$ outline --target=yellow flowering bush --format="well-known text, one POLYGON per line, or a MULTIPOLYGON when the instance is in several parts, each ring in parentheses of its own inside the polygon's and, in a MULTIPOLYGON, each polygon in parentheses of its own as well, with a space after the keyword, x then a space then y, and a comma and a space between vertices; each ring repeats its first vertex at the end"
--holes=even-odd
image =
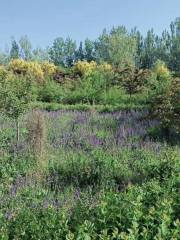
POLYGON ((88 75, 92 73, 92 72, 98 70, 96 71, 101 71, 105 72, 112 71, 112 66, 110 64, 104 63, 103 63, 99 65, 94 61, 89 62, 85 61, 79 61, 75 64, 74 68, 75 72, 79 72, 82 75, 88 75))
POLYGON ((29 62, 28 65, 28 71, 27 73, 31 74, 38 82, 42 82, 44 79, 44 74, 40 64, 36 62, 29 62))
POLYGON ((154 69, 153 69, 155 74, 156 74, 158 79, 165 78, 166 78, 166 79, 170 77, 170 72, 166 65, 163 61, 159 60, 155 63, 154 69))
POLYGON ((38 83, 42 82, 44 78, 44 73, 42 69, 40 64, 36 62, 29 61, 25 61, 21 59, 14 59, 12 60, 11 60, 8 66, 8 69, 13 72, 13 73, 18 74, 30 75, 35 78, 38 83))
POLYGON ((14 72, 15 73, 22 74, 26 74, 27 72, 27 62, 23 61, 25 60, 19 59, 15 59, 11 60, 8 66, 8 68, 9 70, 14 72))
POLYGON ((98 71, 99 70, 105 72, 109 72, 113 71, 112 65, 111 65, 107 63, 103 63, 97 66, 98 71))
POLYGON ((94 71, 95 69, 96 71, 97 65, 98 64, 94 61, 89 62, 85 61, 78 61, 74 66, 74 71, 77 72, 78 72, 82 75, 88 75, 94 71))
POLYGON ((47 76, 51 76, 56 73, 57 69, 57 67, 52 63, 48 63, 50 62, 46 61, 41 64, 41 68, 45 75, 47 76))

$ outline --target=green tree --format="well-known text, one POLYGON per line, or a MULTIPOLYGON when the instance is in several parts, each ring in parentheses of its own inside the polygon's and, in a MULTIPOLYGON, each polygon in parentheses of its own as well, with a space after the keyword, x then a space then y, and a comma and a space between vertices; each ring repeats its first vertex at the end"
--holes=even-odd
POLYGON ((98 62, 101 61, 109 62, 109 35, 106 29, 104 29, 102 33, 99 37, 95 42, 95 46, 96 58, 98 62))
POLYGON ((109 41, 109 53, 110 63, 115 66, 122 67, 128 63, 129 64, 135 65, 136 47, 136 39, 129 34, 127 32, 124 27, 119 27, 117 28, 112 30, 111 33, 109 41))
POLYGON ((31 78, 22 76, 10 75, 8 78, 3 81, 1 79, 0 84, 0 108, 3 113, 7 116, 13 119, 15 119, 16 123, 16 135, 17 143, 19 140, 19 118, 24 112, 28 110, 29 106, 29 104, 35 97, 35 95, 33 89, 33 83, 31 78))
POLYGON ((147 86, 147 80, 149 75, 149 71, 147 70, 139 69, 132 65, 128 65, 128 63, 124 68, 119 70, 119 72, 116 72, 116 78, 118 85, 122 86, 126 91, 127 93, 131 95, 143 91, 147 86))
POLYGON ((49 50, 50 60, 56 65, 64 65, 64 44, 65 46, 63 38, 56 38, 53 43, 52 47, 49 50))
POLYGON ((155 39, 156 37, 154 33, 153 29, 149 30, 147 33, 146 39, 145 37, 144 41, 143 48, 141 56, 141 60, 142 64, 141 67, 147 69, 149 69, 153 67, 153 65, 157 59, 156 58, 156 44, 155 39))
POLYGON ((131 34, 136 40, 136 50, 135 61, 135 65, 139 70, 142 66, 142 60, 141 56, 143 49, 143 37, 140 32, 139 30, 138 32, 136 28, 132 30, 131 34))
POLYGON ((159 59, 163 61, 168 65, 170 60, 170 53, 171 39, 170 35, 167 30, 163 31, 162 36, 159 37, 158 35, 156 38, 156 59, 159 59))
POLYGON ((64 65, 67 67, 71 67, 73 64, 75 60, 76 46, 76 42, 74 41, 68 37, 68 39, 67 37, 64 43, 64 65))
POLYGON ((127 32, 127 31, 124 26, 120 26, 112 29, 109 34, 105 29, 102 34, 96 42, 96 47, 97 57, 100 61, 104 61, 109 63, 116 67, 122 67, 128 63, 129 64, 135 64, 136 50, 136 38, 127 32))
POLYGON ((179 102, 180 104, 180 78, 174 78, 168 87, 164 88, 164 91, 154 96, 151 101, 150 110, 150 116, 159 120, 167 138, 169 138, 170 133, 170 129, 174 129, 176 132, 180 133, 180 107, 179 102))
POLYGON ((59 38, 55 39, 51 48, 49 49, 49 53, 50 59, 54 64, 60 66, 66 66, 64 67, 70 66, 72 65, 75 59, 76 45, 76 44, 72 39, 68 38, 64 41, 64 39, 62 38, 59 38))
POLYGON ((173 22, 172 22, 170 26, 171 30, 171 40, 170 57, 169 66, 171 70, 176 72, 180 72, 180 18, 178 18, 173 22))
POLYGON ((45 49, 38 47, 32 51, 32 60, 39 62, 41 62, 48 61, 49 59, 48 49, 45 49))
POLYGON ((9 54, 5 52, 0 50, 0 65, 4 65, 8 64, 9 60, 9 54))
POLYGON ((75 54, 75 59, 76 63, 78 60, 83 61, 85 57, 83 46, 82 40, 79 45, 79 47, 75 54))
POLYGON ((86 61, 90 62, 95 60, 95 47, 94 42, 90 40, 87 38, 84 43, 85 47, 84 48, 84 57, 86 61))
POLYGON ((16 41, 14 40, 12 40, 10 54, 10 59, 15 59, 19 58, 19 47, 16 41))
POLYGON ((21 58, 23 58, 25 60, 31 60, 32 56, 32 46, 30 41, 26 35, 20 38, 22 39, 19 40, 20 50, 20 54, 21 58))

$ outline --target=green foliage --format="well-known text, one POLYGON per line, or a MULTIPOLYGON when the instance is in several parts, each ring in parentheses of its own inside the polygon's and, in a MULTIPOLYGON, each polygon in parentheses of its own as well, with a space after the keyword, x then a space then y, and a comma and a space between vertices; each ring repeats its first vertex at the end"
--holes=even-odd
POLYGON ((106 33, 106 29, 99 38, 96 44, 97 53, 100 59, 109 63, 117 67, 124 67, 125 64, 133 64, 133 66, 135 62, 136 46, 136 39, 129 35, 124 27, 116 27, 118 28, 113 28, 110 33, 106 33))
POLYGON ((115 80, 116 84, 121 86, 125 88, 127 92, 127 93, 131 95, 136 93, 143 92, 143 90, 146 90, 148 86, 148 80, 150 73, 150 71, 146 70, 139 70, 134 67, 135 66, 130 65, 126 65, 124 68, 116 69, 115 72, 115 80))
POLYGON ((63 38, 58 38, 54 40, 53 45, 49 50, 49 54, 51 61, 56 65, 61 66, 72 66, 74 59, 75 55, 76 43, 72 40, 69 38, 67 38, 64 42, 63 38))
POLYGON ((45 61, 49 61, 48 49, 47 48, 45 49, 39 48, 39 47, 35 49, 33 49, 32 54, 33 54, 32 59, 33 61, 40 62, 40 63, 45 61))
POLYGON ((17 76, 11 75, 10 77, 0 84, 0 106, 2 111, 9 117, 16 119, 26 110, 28 109, 28 104, 34 99, 33 90, 33 86, 32 81, 31 79, 27 77, 17 76))
POLYGON ((10 52, 10 57, 11 59, 15 59, 19 58, 19 47, 16 41, 14 39, 12 42, 12 46, 10 52))
POLYGON ((171 33, 163 32, 162 36, 156 36, 153 30, 149 31, 144 39, 135 28, 130 33, 123 27, 114 28, 108 33, 105 29, 96 42, 87 39, 76 49, 76 43, 70 39, 57 38, 49 49, 33 49, 27 36, 20 39, 19 45, 13 40, 10 53, 0 55, 0 63, 6 65, 0 66, 0 151, 0 234, 1 240, 25 239, 35 239, 89 240, 93 239, 114 240, 126 240, 159 239, 179 240, 179 184, 180 156, 179 143, 175 138, 179 139, 180 125, 180 80, 178 76, 179 68, 179 36, 180 24, 178 18, 171 26, 171 33), (42 109, 28 114, 23 114, 30 108, 42 109), (147 109, 149 114, 155 121, 147 119, 147 109), (34 102, 36 98, 40 102, 34 102))
POLYGON ((172 81, 169 87, 167 88, 166 88, 164 92, 156 96, 152 99, 151 108, 151 114, 152 116, 157 118, 161 121, 162 127, 166 129, 168 128, 172 128, 176 130, 178 133, 180 130, 179 128, 180 124, 179 120, 180 118, 180 111, 179 107, 180 97, 180 79, 178 78, 174 78, 176 79, 172 79, 172 81))
POLYGON ((30 41, 26 35, 22 37, 21 37, 19 41, 20 49, 20 55, 22 59, 27 60, 31 60, 32 58, 32 46, 30 41))
POLYGON ((37 100, 44 102, 55 102, 57 103, 62 101, 64 94, 62 87, 58 85, 53 81, 50 79, 46 79, 45 83, 41 86, 38 89, 38 96, 37 100))
POLYGON ((30 106, 29 104, 34 100, 36 96, 35 93, 33 86, 32 79, 28 77, 21 76, 9 75, 9 77, 2 82, 0 82, 0 106, 1 112, 7 116, 16 120, 16 137, 17 143, 19 140, 19 117, 26 111, 27 111, 30 106))
MULTIPOLYGON (((174 147, 150 141, 146 142, 145 146, 139 145, 133 149, 133 144, 142 143, 142 136, 135 138, 127 137, 125 146, 116 145, 113 140, 117 130, 123 120, 127 126, 126 130, 124 124, 122 130, 129 131, 130 125, 143 120, 134 118, 131 120, 128 116, 135 113, 139 115, 136 111, 107 114, 97 114, 94 110, 90 113, 85 113, 74 111, 64 111, 47 113, 43 111, 47 125, 47 155, 48 159, 41 165, 35 161, 34 157, 28 154, 25 144, 27 136, 25 133, 22 140, 23 145, 21 150, 13 152, 13 140, 15 136, 15 128, 9 128, 7 124, 13 125, 11 120, 0 118, 0 126, 7 126, 1 129, 0 140, 0 192, 1 196, 0 207, 0 235, 2 239, 62 239, 66 240, 79 239, 151 239, 155 238, 171 240, 172 238, 178 240, 179 234, 179 168, 179 146, 174 147), (111 145, 91 143, 88 134, 95 136, 95 141, 109 141, 111 145), (118 119, 122 114, 125 118, 118 119), (55 142, 59 141, 59 148, 55 142)), ((29 130, 33 132, 32 141, 34 138, 36 121, 33 117, 32 125, 29 130)), ((22 128, 29 118, 29 114, 20 119, 22 128)), ((133 125, 136 132, 139 125, 133 125)))
POLYGON ((0 82, 6 81, 4 80, 7 78, 8 74, 8 72, 4 66, 0 66, 0 82))

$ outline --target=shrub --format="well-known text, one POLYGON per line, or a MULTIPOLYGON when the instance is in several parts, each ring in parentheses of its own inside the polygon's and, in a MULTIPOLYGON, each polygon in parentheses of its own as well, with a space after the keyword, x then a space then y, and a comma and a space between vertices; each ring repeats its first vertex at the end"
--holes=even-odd
POLYGON ((176 79, 172 79, 172 81, 169 87, 170 88, 167 88, 162 92, 156 96, 155 96, 151 99, 150 114, 151 117, 159 119, 161 123, 162 128, 164 128, 167 132, 167 138, 169 134, 168 128, 172 128, 174 129, 178 132, 180 132, 180 109, 179 105, 180 99, 180 78, 174 78, 176 79))
POLYGON ((8 72, 5 67, 0 65, 0 81, 5 80, 8 74, 8 72))
POLYGON ((97 70, 104 72, 112 72, 113 70, 112 65, 111 65, 107 63, 103 63, 98 65, 97 66, 97 70))
POLYGON ((15 74, 29 75, 30 76, 36 79, 37 83, 42 83, 44 79, 44 74, 40 64, 36 62, 26 61, 25 61, 21 59, 15 59, 11 60, 7 68, 15 74))
POLYGON ((92 72, 87 75, 84 76, 81 81, 80 84, 81 91, 83 94, 86 102, 92 103, 99 102, 99 97, 103 90, 107 91, 107 89, 110 84, 112 80, 112 76, 110 74, 103 72, 97 70, 92 72))
POLYGON ((156 75, 158 79, 158 80, 165 79, 169 79, 170 77, 170 72, 165 63, 166 62, 160 61, 162 60, 157 60, 154 66, 153 70, 156 75))
POLYGON ((142 70, 137 69, 132 65, 127 65, 122 69, 115 69, 115 84, 117 84, 123 87, 124 87, 128 94, 132 95, 133 94, 141 92, 146 89, 149 75, 151 73, 147 70, 142 70))
POLYGON ((94 61, 89 62, 85 61, 77 61, 79 62, 75 63, 74 67, 74 71, 75 73, 79 73, 80 76, 87 75, 91 74, 93 71, 110 72, 112 71, 112 66, 110 64, 106 63, 99 64, 99 65, 94 61))
POLYGON ((80 74, 81 76, 85 75, 89 75, 90 74, 95 70, 96 70, 97 66, 97 63, 95 61, 91 61, 90 63, 86 61, 77 61, 79 62, 75 63, 74 68, 74 72, 76 72, 80 74))
POLYGON ((26 111, 27 111, 28 107, 29 107, 29 103, 35 99, 35 95, 33 91, 33 87, 31 79, 28 77, 18 76, 12 75, 2 83, 0 85, 0 108, 3 113, 7 116, 16 120, 17 132, 17 141, 19 141, 19 119, 20 115, 26 111))
POLYGON ((154 92, 152 94, 156 95, 161 94, 170 86, 171 82, 171 76, 170 72, 163 61, 158 60, 155 64, 152 73, 153 73, 152 76, 154 79, 154 92))
POLYGON ((40 101, 47 102, 58 102, 58 103, 62 102, 63 98, 64 98, 64 94, 65 94, 62 87, 55 82, 49 79, 49 80, 47 79, 45 83, 41 86, 38 89, 38 98, 36 98, 40 101))
POLYGON ((56 73, 57 69, 57 67, 52 63, 50 63, 46 61, 42 63, 41 64, 42 71, 43 71, 45 76, 52 76, 56 73))

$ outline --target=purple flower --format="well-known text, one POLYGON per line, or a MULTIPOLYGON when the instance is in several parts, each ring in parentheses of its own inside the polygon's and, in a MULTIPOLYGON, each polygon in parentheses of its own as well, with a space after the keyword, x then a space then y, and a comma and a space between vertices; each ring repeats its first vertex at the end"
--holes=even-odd
POLYGON ((103 141, 96 136, 95 134, 94 134, 90 136, 89 139, 89 143, 94 147, 98 147, 102 145, 103 145, 103 141))

